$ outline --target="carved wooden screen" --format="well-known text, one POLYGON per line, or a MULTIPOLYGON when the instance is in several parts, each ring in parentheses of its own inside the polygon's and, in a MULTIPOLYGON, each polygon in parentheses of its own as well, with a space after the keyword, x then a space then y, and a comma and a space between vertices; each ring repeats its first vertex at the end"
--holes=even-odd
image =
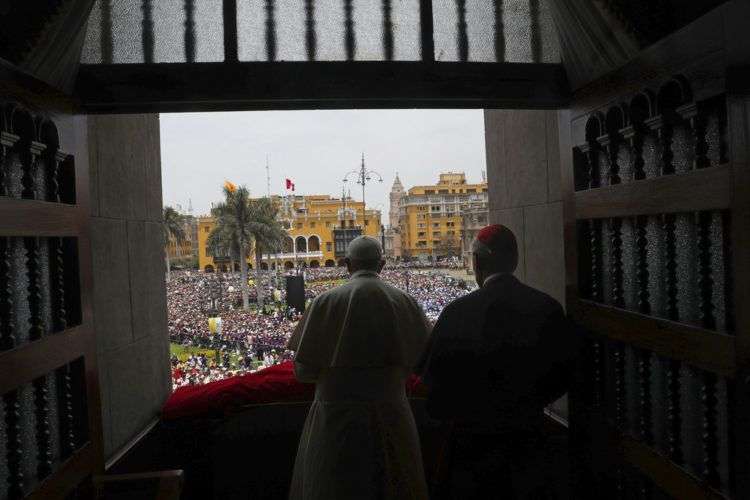
POLYGON ((735 498, 736 465, 732 419, 736 400, 735 307, 733 228, 733 180, 728 141, 727 106, 725 94, 704 95, 695 100, 688 81, 677 76, 655 88, 643 89, 576 120, 572 123, 575 227, 568 230, 568 243, 577 246, 577 269, 577 289, 568 290, 569 311, 588 334, 580 385, 570 394, 574 452, 579 458, 579 494, 594 498, 735 498))
POLYGON ((0 101, 0 343, 0 499, 63 497, 86 477, 99 470, 101 462, 100 413, 90 295, 91 285, 88 227, 88 186, 85 118, 67 116, 56 119, 29 111, 17 105, 0 101))

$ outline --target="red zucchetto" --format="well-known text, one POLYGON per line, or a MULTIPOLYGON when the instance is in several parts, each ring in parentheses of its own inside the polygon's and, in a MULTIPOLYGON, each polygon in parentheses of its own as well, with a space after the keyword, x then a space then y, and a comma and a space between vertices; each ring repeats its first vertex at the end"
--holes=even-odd
POLYGON ((508 272, 512 272, 516 268, 518 257, 518 250, 515 236, 511 230, 505 226, 498 224, 494 224, 483 227, 478 233, 473 246, 473 252, 484 257, 491 258, 495 265, 508 272))

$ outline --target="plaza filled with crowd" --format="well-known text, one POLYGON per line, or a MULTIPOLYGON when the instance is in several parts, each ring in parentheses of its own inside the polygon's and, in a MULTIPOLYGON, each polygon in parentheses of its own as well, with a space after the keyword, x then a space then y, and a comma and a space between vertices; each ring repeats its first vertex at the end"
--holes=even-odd
MULTIPOLYGON (((265 306, 258 308, 254 272, 249 278, 251 307, 249 311, 243 310, 239 273, 204 273, 196 271, 173 272, 171 279, 167 284, 168 330, 173 349, 171 361, 174 387, 202 384, 240 374, 248 373, 290 359, 293 353, 285 348, 301 313, 285 305, 284 275, 267 271, 261 280, 265 306)), ((446 273, 444 268, 428 268, 423 265, 400 264, 386 267, 381 274, 382 279, 412 295, 420 304, 429 320, 434 322, 447 303, 468 292, 470 287, 465 282, 446 273)), ((306 297, 308 301, 323 292, 344 282, 348 275, 345 268, 304 269, 306 297)))

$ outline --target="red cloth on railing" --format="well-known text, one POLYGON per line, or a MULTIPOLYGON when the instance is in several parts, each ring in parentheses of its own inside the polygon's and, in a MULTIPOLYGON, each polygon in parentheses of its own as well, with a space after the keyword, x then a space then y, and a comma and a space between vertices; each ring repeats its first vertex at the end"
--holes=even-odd
MULTIPOLYGON (((162 419, 167 420, 189 417, 201 417, 220 416, 246 405, 285 402, 297 402, 312 401, 315 389, 313 384, 305 384, 296 380, 293 371, 293 363, 289 361, 249 374, 234 377, 202 385, 182 387, 173 392, 162 408, 162 419)), ((406 382, 407 395, 411 397, 424 394, 424 387, 418 377, 412 375, 406 382)))

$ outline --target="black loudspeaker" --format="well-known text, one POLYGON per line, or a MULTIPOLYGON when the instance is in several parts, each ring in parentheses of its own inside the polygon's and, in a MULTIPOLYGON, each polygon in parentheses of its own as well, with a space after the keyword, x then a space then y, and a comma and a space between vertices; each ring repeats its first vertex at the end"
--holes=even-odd
POLYGON ((304 278, 300 275, 294 275, 290 276, 286 276, 286 302, 288 306, 296 309, 302 313, 305 309, 305 295, 304 278))

